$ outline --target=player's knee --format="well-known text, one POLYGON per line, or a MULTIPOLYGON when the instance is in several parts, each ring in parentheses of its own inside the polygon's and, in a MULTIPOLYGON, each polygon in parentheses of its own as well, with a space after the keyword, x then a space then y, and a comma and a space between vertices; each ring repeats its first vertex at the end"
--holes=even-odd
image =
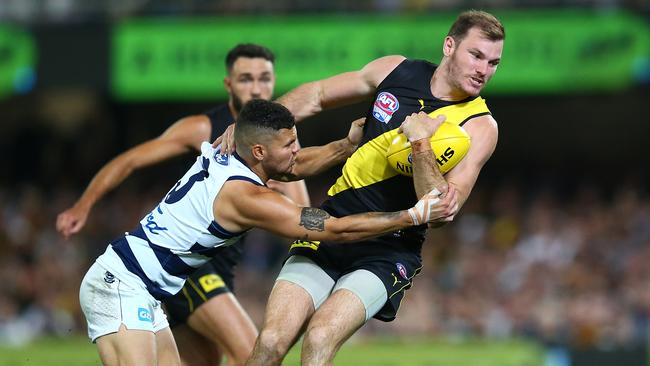
POLYGON ((310 327, 307 331, 304 336, 303 342, 309 347, 313 349, 323 350, 335 348, 336 344, 336 337, 335 330, 333 327, 322 325, 310 327))
POLYGON ((261 331, 258 338, 257 342, 257 346, 269 359, 273 360, 283 358, 290 346, 291 340, 286 338, 281 332, 271 329, 266 329, 261 331))
POLYGON ((254 343, 251 343, 250 347, 246 346, 247 347, 240 347, 230 354, 228 354, 228 366, 241 366, 245 365, 251 354, 253 350, 254 343))

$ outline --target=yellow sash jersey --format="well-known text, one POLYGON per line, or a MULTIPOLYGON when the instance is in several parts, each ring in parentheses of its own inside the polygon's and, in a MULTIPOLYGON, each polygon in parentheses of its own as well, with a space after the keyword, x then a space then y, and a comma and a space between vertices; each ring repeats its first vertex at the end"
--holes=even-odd
MULTIPOLYGON (((421 111, 435 114, 445 114, 447 121, 460 125, 472 118, 490 113, 482 97, 473 97, 457 102, 442 101, 431 95, 430 84, 436 65, 420 60, 405 60, 393 70, 379 86, 367 113, 363 139, 358 150, 346 161, 341 175, 329 190, 329 197, 320 207, 336 217, 365 212, 382 211, 387 212, 407 209, 413 206, 417 200, 412 178, 398 173, 388 163, 386 152, 400 125, 409 114, 421 111)), ((421 270, 421 247, 424 240, 426 225, 409 229, 401 230, 368 240, 352 243, 340 244, 312 241, 295 241, 288 254, 308 258, 335 281, 348 274, 362 270, 369 271, 381 280, 386 290, 387 300, 373 317, 383 321, 390 321, 394 319, 405 292, 412 284, 412 280, 421 270)), ((314 279, 304 278, 306 284, 314 279)))
POLYGON ((379 86, 373 102, 367 114, 363 140, 358 149, 347 161, 342 170, 342 174, 328 192, 329 198, 322 207, 335 216, 340 216, 369 211, 396 211, 410 208, 417 201, 412 178, 403 176, 390 167, 386 158, 386 152, 393 139, 397 134, 397 129, 408 115, 422 111, 433 115, 444 114, 447 122, 462 126, 468 119, 491 113, 482 97, 473 97, 457 102, 442 101, 432 96, 430 89, 430 82, 436 65, 420 60, 405 60, 393 70, 379 86))

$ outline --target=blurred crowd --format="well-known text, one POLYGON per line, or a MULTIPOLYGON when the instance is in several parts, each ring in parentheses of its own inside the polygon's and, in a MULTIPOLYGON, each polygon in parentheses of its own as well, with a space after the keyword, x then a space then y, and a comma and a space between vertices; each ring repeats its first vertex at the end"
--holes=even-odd
POLYGON ((454 337, 483 336, 490 338, 529 337, 548 343, 606 347, 621 345, 643 344, 647 341, 650 316, 650 268, 646 265, 650 259, 650 202, 646 185, 627 185, 610 192, 602 192, 596 187, 582 186, 567 197, 560 197, 550 188, 504 184, 489 192, 480 189, 474 193, 457 222, 443 230, 432 231, 423 254, 427 270, 416 281, 410 297, 406 299, 402 313, 408 319, 395 325, 407 332, 414 331, 454 337))
MULTIPOLYGON (((504 338, 528 337, 548 343, 593 346, 627 345, 647 342, 650 317, 650 228, 650 199, 647 184, 627 183, 612 189, 585 184, 570 192, 557 193, 557 187, 520 182, 485 184, 480 182, 455 222, 441 229, 431 230, 423 249, 424 268, 408 292, 396 321, 386 324, 373 320, 361 335, 472 337, 504 338)), ((94 258, 104 250, 108 241, 133 227, 168 189, 161 183, 143 190, 122 188, 98 204, 82 233, 67 241, 57 234, 54 227, 56 214, 70 205, 80 192, 65 188, 55 189, 24 185, 19 188, 0 188, 0 317, 0 343, 19 344, 44 335, 67 336, 85 333, 85 323, 78 304, 78 287, 82 277, 94 258)), ((246 256, 237 270, 236 289, 238 296, 257 324, 261 323, 265 302, 289 243, 260 231, 252 231, 245 240, 246 256)), ((317 204, 328 187, 308 182, 317 204)))

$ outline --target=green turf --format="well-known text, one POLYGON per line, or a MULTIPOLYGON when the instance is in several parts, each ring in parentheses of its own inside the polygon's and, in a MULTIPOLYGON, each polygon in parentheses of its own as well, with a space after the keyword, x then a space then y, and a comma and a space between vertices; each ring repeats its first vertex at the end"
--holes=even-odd
MULTIPOLYGON (((469 365, 494 366, 543 366, 543 355, 540 348, 532 344, 514 341, 502 342, 492 342, 474 341, 455 343, 445 341, 421 340, 410 341, 368 340, 357 340, 342 348, 333 364, 339 366, 363 366, 367 365, 388 366, 406 365, 411 366, 446 366, 469 365)), ((27 346, 18 348, 0 347, 0 366, 54 365, 77 366, 100 365, 95 346, 82 337, 62 340, 52 339, 42 340, 27 346)), ((299 365, 299 345, 290 352, 283 364, 288 366, 299 365)))
MULTIPOLYGON (((445 341, 421 340, 404 341, 386 340, 373 340, 344 345, 335 359, 334 365, 348 366, 361 366, 365 365, 390 366, 402 365, 415 366, 447 366, 470 365, 493 366, 543 366, 543 355, 541 349, 531 344, 512 341, 500 343, 476 341, 453 343, 445 341)), ((284 365, 299 365, 299 356, 298 347, 295 347, 287 357, 284 365)))

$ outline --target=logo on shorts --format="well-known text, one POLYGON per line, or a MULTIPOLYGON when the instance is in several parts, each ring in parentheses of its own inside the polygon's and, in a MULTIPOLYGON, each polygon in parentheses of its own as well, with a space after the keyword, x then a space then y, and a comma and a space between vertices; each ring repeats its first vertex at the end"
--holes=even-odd
POLYGON ((153 322, 151 313, 148 309, 142 308, 138 308, 138 319, 142 321, 151 322, 153 322))
POLYGON ((214 156, 216 162, 221 165, 225 166, 229 165, 229 155, 219 153, 221 152, 219 151, 217 151, 214 156))
POLYGON ((394 279, 393 287, 394 286, 398 284, 401 284, 401 282, 394 273, 391 272, 391 274, 394 279))
POLYGON ((209 292, 218 288, 226 286, 223 280, 219 275, 215 274, 208 274, 199 278, 199 282, 201 286, 205 292, 209 292))
POLYGON ((104 281, 109 284, 111 284, 115 282, 115 278, 113 274, 111 272, 107 271, 106 271, 104 275, 104 281))
POLYGON ((408 280, 407 271, 404 265, 400 263, 396 263, 397 270, 401 277, 407 280, 408 280))
POLYGON ((320 241, 309 241, 297 240, 292 243, 290 249, 299 248, 308 248, 314 250, 318 250, 320 243, 320 241))
POLYGON ((377 97, 373 107, 373 117, 380 121, 380 122, 387 123, 389 122, 393 115, 399 108, 399 103, 397 99, 393 94, 386 92, 381 92, 377 97))

